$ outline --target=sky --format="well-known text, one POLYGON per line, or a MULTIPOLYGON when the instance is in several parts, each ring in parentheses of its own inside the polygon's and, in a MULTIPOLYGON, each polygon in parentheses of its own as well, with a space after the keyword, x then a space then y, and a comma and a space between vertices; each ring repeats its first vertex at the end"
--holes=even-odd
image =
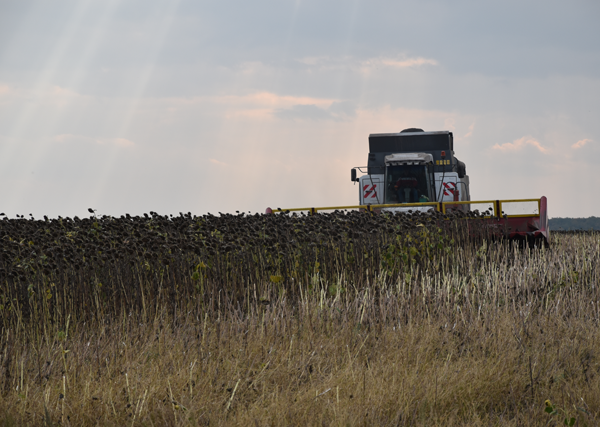
POLYGON ((7 215, 89 216, 88 207, 101 215, 205 213, 265 212, 265 208, 358 205, 358 186, 350 180, 350 168, 367 165, 368 134, 397 132, 413 126, 429 131, 452 130, 456 156, 467 164, 472 200, 511 199, 548 197, 549 217, 600 217, 600 25, 600 3, 596 0, 493 1, 277 0, 0 0, 0 211, 7 215))

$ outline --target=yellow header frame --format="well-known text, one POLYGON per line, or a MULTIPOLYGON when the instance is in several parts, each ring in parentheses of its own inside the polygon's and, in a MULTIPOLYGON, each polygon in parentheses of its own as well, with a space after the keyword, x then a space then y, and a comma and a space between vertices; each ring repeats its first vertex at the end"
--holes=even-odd
POLYGON ((499 217, 502 210, 502 204, 530 202, 538 202, 538 214, 510 215, 505 216, 510 218, 525 217, 539 217, 541 210, 541 199, 509 199, 507 200, 494 200, 472 201, 429 202, 423 203, 384 204, 350 205, 344 206, 317 207, 282 209, 278 208, 271 211, 276 212, 296 212, 307 211, 310 215, 315 214, 321 211, 329 211, 355 209, 370 211, 383 208, 400 207, 406 208, 419 207, 425 207, 429 206, 445 214, 447 209, 457 205, 491 204, 493 211, 493 215, 488 217, 499 217))

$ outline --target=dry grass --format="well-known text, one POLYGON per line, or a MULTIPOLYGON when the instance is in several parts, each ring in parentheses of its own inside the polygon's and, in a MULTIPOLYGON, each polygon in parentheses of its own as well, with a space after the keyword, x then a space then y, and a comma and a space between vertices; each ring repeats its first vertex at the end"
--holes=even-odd
POLYGON ((6 425, 496 425, 562 425, 564 417, 576 417, 576 425, 596 425, 600 414, 600 335, 599 322, 600 236, 596 234, 554 236, 551 250, 523 251, 505 244, 460 249, 439 260, 441 267, 422 272, 416 267, 392 279, 372 277, 370 286, 356 289, 346 284, 341 276, 336 284, 319 282, 318 275, 299 285, 300 297, 291 298, 275 284, 265 285, 245 308, 230 303, 210 312, 192 301, 180 301, 177 308, 158 299, 148 301, 143 311, 123 312, 116 318, 96 316, 90 321, 41 322, 24 321, 3 327, 0 345, 0 420, 6 425), (555 416, 543 412, 548 398, 559 412, 555 416))

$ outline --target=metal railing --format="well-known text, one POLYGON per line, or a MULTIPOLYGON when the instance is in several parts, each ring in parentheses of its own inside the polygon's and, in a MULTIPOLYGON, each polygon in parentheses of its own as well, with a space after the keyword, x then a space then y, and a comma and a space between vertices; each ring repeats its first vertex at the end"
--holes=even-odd
POLYGON ((535 202, 537 206, 537 210, 532 213, 521 213, 513 214, 505 213, 509 217, 524 217, 539 216, 542 209, 541 204, 541 199, 515 199, 511 200, 500 200, 499 212, 504 215, 503 205, 514 204, 525 204, 523 203, 530 204, 535 202))
POLYGON ((267 208, 267 213, 284 212, 306 212, 313 215, 321 211, 350 210, 364 210, 370 212, 376 211, 385 208, 392 208, 396 207, 407 208, 430 207, 437 211, 444 213, 453 209, 458 209, 458 205, 469 205, 468 210, 473 211, 473 205, 488 205, 487 209, 479 211, 484 213, 488 212, 492 215, 487 215, 484 217, 511 218, 539 217, 541 210, 541 199, 511 199, 509 200, 460 201, 440 202, 412 203, 392 204, 375 204, 344 206, 318 207, 283 209, 279 208, 275 209, 267 208), (512 214, 503 212, 503 208, 516 203, 521 205, 534 203, 536 203, 537 209, 529 213, 524 213, 512 214))

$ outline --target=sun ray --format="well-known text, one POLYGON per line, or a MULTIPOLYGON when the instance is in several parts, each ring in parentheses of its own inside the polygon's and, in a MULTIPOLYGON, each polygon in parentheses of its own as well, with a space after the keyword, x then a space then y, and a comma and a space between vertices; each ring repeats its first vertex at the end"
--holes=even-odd
MULTIPOLYGON (((110 0, 103 3, 104 7, 96 20, 90 25, 93 29, 82 55, 78 59, 77 63, 73 67, 69 77, 62 79, 67 82, 65 86, 69 88, 78 88, 85 77, 91 61, 98 50, 107 31, 107 24, 112 19, 121 0, 110 0)), ((57 134, 59 126, 65 121, 74 120, 69 115, 68 110, 73 109, 75 103, 84 102, 83 97, 76 92, 70 92, 75 95, 69 100, 72 102, 67 101, 63 108, 57 108, 45 113, 46 127, 45 125, 46 134, 43 139, 47 140, 49 136, 57 134)), ((53 148, 52 144, 38 142, 37 149, 33 151, 30 160, 32 170, 36 170, 53 148)), ((81 30, 82 23, 78 23, 79 30, 81 30)), ((60 91, 63 89, 55 89, 54 91, 60 91)), ((82 13, 81 20, 84 19, 82 13)))
MULTIPOLYGON (((127 104, 124 115, 115 131, 115 137, 120 138, 126 138, 132 121, 138 109, 156 66, 159 55, 164 45, 169 32, 175 20, 180 0, 171 0, 166 3, 155 3, 157 15, 162 17, 157 28, 153 28, 152 35, 152 41, 148 44, 152 47, 146 55, 145 64, 136 80, 132 93, 126 102, 127 104)), ((100 199, 116 162, 115 152, 112 153, 110 162, 106 162, 99 175, 92 193, 95 200, 100 199)))
MULTIPOLYGON (((75 40, 75 36, 92 0, 84 0, 77 3, 70 15, 58 39, 51 52, 47 55, 47 59, 36 79, 35 83, 23 95, 30 97, 29 102, 25 102, 15 122, 11 127, 7 136, 15 143, 4 145, 0 148, 0 158, 7 162, 14 162, 15 154, 24 143, 29 145, 29 153, 35 153, 39 151, 44 140, 40 135, 42 127, 48 122, 41 123, 41 112, 51 89, 53 82, 60 71, 60 65, 69 54, 69 49, 75 40), (30 129, 37 129, 37 135, 31 135, 30 129)), ((14 188, 8 195, 7 206, 19 206, 22 199, 26 197, 23 188, 14 188)), ((29 163, 21 166, 21 170, 30 170, 32 165, 30 157, 29 163)), ((22 181, 21 187, 25 187, 26 183, 22 181)))

